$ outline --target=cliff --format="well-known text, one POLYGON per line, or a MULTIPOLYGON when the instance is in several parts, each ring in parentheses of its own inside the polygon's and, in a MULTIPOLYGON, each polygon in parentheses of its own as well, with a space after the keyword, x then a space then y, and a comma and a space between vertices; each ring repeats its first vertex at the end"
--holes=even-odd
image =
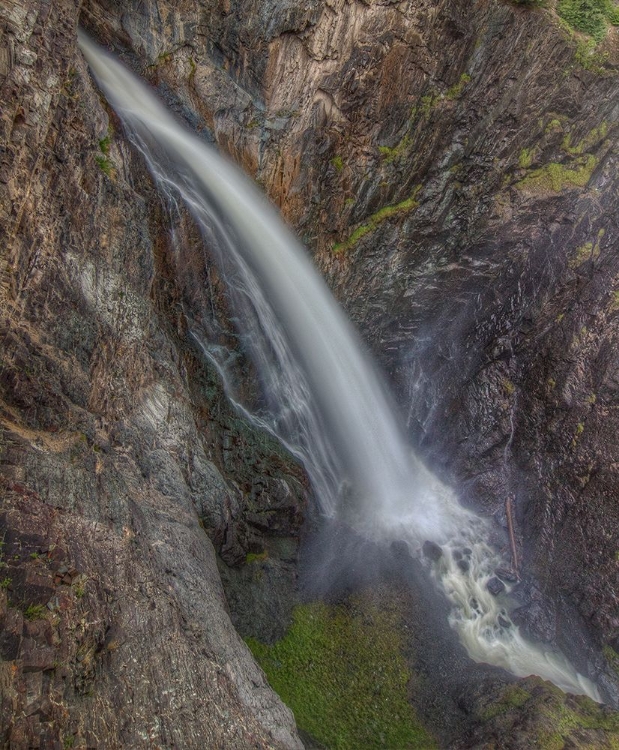
MULTIPOLYGON (((278 446, 239 419, 227 405, 216 374, 191 342, 186 315, 205 299, 215 307, 231 340, 223 291, 186 216, 172 214, 94 87, 75 42, 78 22, 109 44, 154 85, 176 112, 253 174, 306 243, 392 380, 420 452, 470 503, 506 526, 505 500, 513 499, 522 582, 520 622, 532 635, 565 648, 581 669, 592 668, 613 700, 619 635, 617 560, 616 340, 619 323, 617 239, 617 105, 616 30, 596 49, 560 22, 553 9, 494 2, 323 2, 92 2, 29 0, 0 7, 0 91, 1 111, 0 222, 4 236, 0 273, 2 552, 0 615, 2 743, 16 748, 73 742, 83 747, 301 747, 291 714, 271 690, 230 621, 216 557, 223 572, 235 625, 248 633, 253 615, 242 612, 250 588, 254 606, 278 614, 268 640, 281 635, 289 621, 298 538, 307 503, 304 474, 278 446), (263 584, 246 575, 245 556, 273 551, 263 584)), ((254 387, 247 365, 245 389, 254 387)))

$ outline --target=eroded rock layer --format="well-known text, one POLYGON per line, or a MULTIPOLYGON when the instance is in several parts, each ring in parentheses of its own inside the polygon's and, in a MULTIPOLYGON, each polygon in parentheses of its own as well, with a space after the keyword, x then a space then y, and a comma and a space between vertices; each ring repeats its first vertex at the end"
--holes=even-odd
POLYGON ((617 248, 617 108, 616 31, 595 51, 560 25, 552 10, 487 0, 477 2, 217 1, 8 1, 0 9, 0 223, 3 233, 0 284, 1 367, 0 440, 3 548, 0 578, 2 742, 18 749, 57 741, 91 747, 299 747, 292 716, 269 688, 230 622, 215 558, 223 572, 235 626, 271 641, 289 624, 298 536, 306 505, 306 480, 286 454, 231 413, 218 382, 188 337, 186 315, 203 300, 189 279, 204 279, 210 302, 225 314, 224 294, 185 217, 172 217, 94 86, 75 44, 78 22, 125 57, 191 126, 219 145, 259 181, 312 250, 339 297, 388 371, 423 455, 473 504, 506 526, 505 502, 514 501, 518 558, 524 580, 520 621, 533 636, 566 647, 583 671, 593 667, 615 699, 612 672, 619 648, 616 399, 619 274, 617 248))

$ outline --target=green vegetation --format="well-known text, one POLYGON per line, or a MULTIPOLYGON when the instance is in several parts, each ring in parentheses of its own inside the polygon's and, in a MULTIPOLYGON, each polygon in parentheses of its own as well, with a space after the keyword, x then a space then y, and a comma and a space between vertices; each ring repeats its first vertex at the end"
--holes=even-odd
POLYGON ((99 146, 101 151, 104 155, 108 155, 110 147, 112 135, 108 130, 108 134, 103 138, 99 140, 99 146))
POLYGON ((435 744, 424 728, 419 724, 407 699, 407 686, 410 675, 401 652, 400 615, 396 605, 379 607, 354 598, 345 604, 332 606, 318 602, 296 607, 293 623, 287 635, 271 647, 248 638, 248 645, 264 670, 271 685, 292 709, 298 725, 331 750, 377 750, 386 748, 430 750, 435 744))
POLYGON ((482 721, 487 721, 508 711, 513 708, 518 708, 528 701, 531 697, 531 693, 521 687, 517 683, 507 687, 499 697, 498 700, 490 704, 481 715, 482 721))
POLYGON ((532 194, 559 192, 569 188, 578 187, 584 187, 589 181, 599 160, 592 154, 588 154, 575 160, 572 166, 553 162, 531 172, 520 181, 515 184, 516 188, 532 194))
POLYGON ((105 137, 99 140, 99 148, 101 153, 95 156, 95 161, 100 168, 108 177, 112 177, 114 174, 114 167, 109 157, 109 154, 112 137, 111 127, 105 137))
POLYGON ((562 149, 567 153, 574 156, 582 155, 597 143, 605 138, 608 132, 608 124, 603 120, 598 127, 593 129, 582 139, 574 146, 571 145, 571 135, 569 132, 563 140, 562 149))
POLYGON ((560 120, 555 118, 549 121, 545 128, 545 132, 546 134, 550 133, 554 131, 558 131, 562 130, 562 124, 560 120))
POLYGON ((533 160, 534 151, 533 147, 529 149, 525 148, 520 151, 519 157, 519 164, 520 168, 524 169, 528 169, 531 165, 533 160))
POLYGON ((0 583, 0 588, 7 590, 10 585, 11 585, 12 581, 13 580, 9 577, 5 577, 0 583))
POLYGON ((460 96, 467 83, 470 82, 471 78, 467 73, 462 73, 462 74, 458 82, 448 89, 445 93, 445 97, 448 99, 454 99, 460 96))
POLYGON ((609 311, 612 312, 619 310, 619 291, 611 291, 611 303, 609 307, 609 311))
POLYGON ((386 206, 380 209, 368 218, 367 223, 360 226, 344 241, 334 245, 333 251, 337 253, 349 250, 363 237, 377 228, 382 222, 391 217, 409 212, 419 205, 415 198, 422 186, 417 186, 414 191, 411 197, 399 203, 386 206))
POLYGON ((607 33, 608 24, 619 25, 619 9, 612 0, 560 0, 557 6, 557 11, 560 16, 571 28, 589 35, 596 41, 601 41, 607 33))
POLYGON ((569 262, 570 267, 576 267, 580 265, 592 257, 593 244, 592 242, 588 242, 581 246, 576 249, 575 257, 569 262))
POLYGON ((262 562, 268 559, 269 555, 267 550, 262 551, 264 552, 258 553, 247 553, 245 560, 246 564, 250 564, 256 562, 262 562))
POLYGON ((379 146, 378 149, 384 159, 385 163, 390 164, 397 160, 406 153, 411 145, 412 141, 410 134, 406 134, 396 146, 392 148, 385 146, 379 146))
POLYGON ((608 56, 607 52, 598 52, 595 40, 591 39, 579 39, 576 46, 575 57, 576 62, 583 68, 600 75, 606 72, 603 66, 606 63, 608 56))
POLYGON ((344 166, 344 163, 342 157, 338 155, 337 155, 331 159, 331 163, 335 168, 337 172, 341 172, 344 166))
POLYGON ((24 616, 26 619, 31 621, 41 619, 43 618, 46 610, 44 606, 40 604, 36 605, 30 604, 24 612, 24 616))
POLYGON ((516 387, 512 381, 507 378, 503 378, 502 383, 505 393, 509 396, 513 395, 516 389, 516 387))
POLYGON ((585 262, 589 260, 596 260, 600 254, 600 243, 606 231, 602 228, 598 232, 596 242, 587 242, 577 248, 573 256, 568 263, 569 267, 573 269, 577 268, 585 262))
POLYGON ((619 748, 619 714, 585 697, 565 694, 552 684, 535 677, 530 677, 503 689, 496 700, 487 705, 480 714, 480 720, 491 723, 492 731, 501 736, 518 736, 523 746, 540 748, 540 750, 562 750, 567 747, 590 748, 619 748))

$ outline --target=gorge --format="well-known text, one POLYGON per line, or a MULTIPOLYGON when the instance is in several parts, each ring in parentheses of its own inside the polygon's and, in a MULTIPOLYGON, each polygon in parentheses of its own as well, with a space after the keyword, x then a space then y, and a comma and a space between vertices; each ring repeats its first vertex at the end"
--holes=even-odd
MULTIPOLYGON (((318 536, 304 473, 270 436, 226 405, 219 374, 242 402, 259 403, 256 374, 231 323, 222 276, 204 256, 199 235, 171 194, 164 204, 114 116, 93 88, 75 43, 77 23, 119 48, 158 85, 159 92, 206 140, 214 139, 259 179, 311 247, 328 280, 388 372, 417 450, 442 480, 460 488, 464 502, 492 519, 500 546, 507 498, 513 503, 521 578, 514 620, 529 638, 566 651, 577 669, 596 677, 608 703, 616 703, 616 578, 613 438, 615 165, 613 29, 596 51, 557 23, 552 10, 479 2, 468 16, 459 4, 333 4, 177 7, 55 4, 10 4, 1 11, 7 53, 2 64, 4 113, 3 220, 7 241, 3 281, 3 546, 2 723, 5 743, 14 748, 71 738, 78 746, 301 747, 291 715, 270 689, 227 616, 244 636, 278 643, 293 618, 299 536, 318 536)), ((612 747, 616 730, 614 714, 582 699, 561 697, 539 681, 518 682, 491 670, 471 670, 445 634, 428 658, 417 652, 409 680, 410 699, 439 747, 529 747, 533 741, 612 747), (445 677, 439 659, 452 658, 453 674, 445 677)), ((375 495, 399 472, 397 452, 378 442, 395 468, 379 481, 336 422, 331 427, 342 447, 318 482, 331 487, 339 456, 366 475, 375 495)), ((411 568, 412 598, 423 602, 423 570, 411 568)), ((411 567, 396 545, 391 583, 411 567)), ((327 402, 317 420, 327 420, 340 403, 327 402)), ((206 241, 235 230, 221 222, 206 241)), ((456 550, 442 553, 457 567, 456 550)))

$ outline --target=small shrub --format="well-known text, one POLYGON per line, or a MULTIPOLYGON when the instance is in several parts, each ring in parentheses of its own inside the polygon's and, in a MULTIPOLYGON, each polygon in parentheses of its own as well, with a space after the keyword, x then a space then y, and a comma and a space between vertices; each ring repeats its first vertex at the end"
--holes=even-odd
POLYGON ((12 580, 10 577, 5 577, 0 583, 0 588, 7 590, 11 584, 12 580))
POLYGON ((606 34, 609 22, 616 25, 619 19, 619 11, 611 0, 560 0, 557 7, 558 13, 571 27, 588 35, 597 41, 601 41, 606 34))
POLYGON ((104 155, 97 155, 95 158, 96 163, 105 174, 109 177, 113 176, 114 169, 112 164, 110 160, 104 155))

